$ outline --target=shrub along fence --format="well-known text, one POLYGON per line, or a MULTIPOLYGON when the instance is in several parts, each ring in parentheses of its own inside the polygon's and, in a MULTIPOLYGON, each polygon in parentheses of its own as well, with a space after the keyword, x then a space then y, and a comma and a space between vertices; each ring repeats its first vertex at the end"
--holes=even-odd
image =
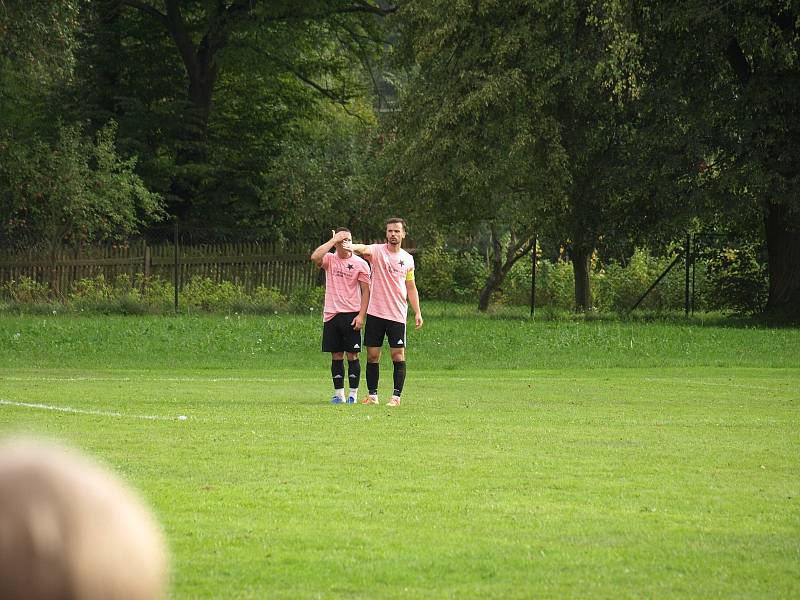
POLYGON ((249 293, 259 287, 275 288, 285 295, 297 288, 313 286, 317 280, 318 269, 308 260, 310 251, 306 248, 259 242, 186 245, 170 243, 151 245, 141 241, 115 246, 83 246, 46 251, 24 250, 0 250, 0 285, 24 278, 49 286, 56 295, 63 295, 79 281, 102 276, 107 281, 115 281, 120 275, 127 275, 131 279, 146 282, 152 278, 175 282, 178 290, 186 283, 195 278, 208 279, 217 283, 225 281, 233 282, 249 293))

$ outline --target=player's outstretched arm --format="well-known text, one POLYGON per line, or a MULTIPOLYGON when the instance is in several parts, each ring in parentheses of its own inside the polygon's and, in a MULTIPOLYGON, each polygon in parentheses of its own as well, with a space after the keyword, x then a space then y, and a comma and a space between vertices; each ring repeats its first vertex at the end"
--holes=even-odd
POLYGON ((354 253, 368 260, 371 256, 371 249, 369 245, 361 244, 352 244, 351 248, 354 253))
POLYGON ((336 233, 332 229, 331 233, 332 235, 331 239, 325 242, 315 249, 310 256, 310 260, 315 263, 319 267, 321 267, 324 255, 339 242, 349 237, 349 233, 344 231, 336 233))

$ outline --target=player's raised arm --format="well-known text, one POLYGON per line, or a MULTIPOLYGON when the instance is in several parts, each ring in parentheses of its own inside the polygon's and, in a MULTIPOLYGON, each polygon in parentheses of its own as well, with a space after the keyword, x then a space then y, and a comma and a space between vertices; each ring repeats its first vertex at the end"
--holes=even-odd
POLYGON ((331 239, 325 242, 315 249, 310 256, 310 260, 315 263, 319 267, 321 267, 324 255, 339 242, 350 237, 349 232, 341 231, 337 233, 332 230, 331 233, 332 234, 331 239))

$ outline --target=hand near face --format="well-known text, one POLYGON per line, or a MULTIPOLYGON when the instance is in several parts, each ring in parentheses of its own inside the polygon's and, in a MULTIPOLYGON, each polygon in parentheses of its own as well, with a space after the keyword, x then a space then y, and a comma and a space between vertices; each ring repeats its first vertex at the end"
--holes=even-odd
POLYGON ((336 244, 347 241, 348 244, 352 244, 351 233, 347 231, 334 232, 332 229, 332 243, 336 244))

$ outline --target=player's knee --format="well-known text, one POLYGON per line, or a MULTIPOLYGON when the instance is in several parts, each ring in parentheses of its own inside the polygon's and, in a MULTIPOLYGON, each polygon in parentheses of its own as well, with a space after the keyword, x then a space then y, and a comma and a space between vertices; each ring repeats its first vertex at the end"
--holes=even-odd
POLYGON ((344 358, 344 352, 332 352, 331 355, 332 360, 343 360, 344 358))

